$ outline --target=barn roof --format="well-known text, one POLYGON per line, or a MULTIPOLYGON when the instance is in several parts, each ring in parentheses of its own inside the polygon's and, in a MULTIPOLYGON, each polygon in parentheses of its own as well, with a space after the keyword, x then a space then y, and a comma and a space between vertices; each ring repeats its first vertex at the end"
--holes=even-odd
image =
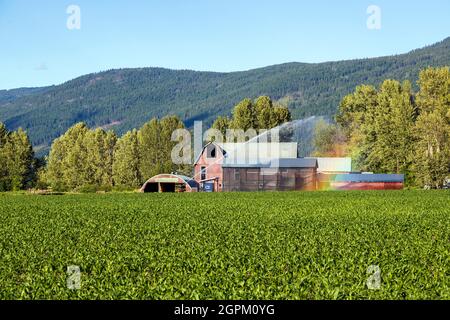
POLYGON ((225 161, 221 167, 228 168, 317 168, 317 160, 312 158, 306 159, 308 158, 282 158, 280 159, 273 159, 266 162, 251 163, 245 164, 229 162, 225 161))
POLYGON ((179 183, 186 183, 189 187, 194 188, 198 187, 198 183, 192 178, 184 175, 175 174, 171 173, 173 174, 159 174, 155 176, 154 176, 146 181, 141 188, 141 191, 145 189, 145 187, 148 183, 169 182, 176 182, 178 179, 179 183))
POLYGON ((334 181, 337 182, 399 182, 404 183, 404 174, 337 174, 334 181))
POLYGON ((281 158, 297 158, 297 142, 255 142, 233 143, 222 143, 210 142, 203 147, 201 152, 195 160, 194 165, 197 164, 201 156, 209 145, 213 145, 224 151, 226 158, 231 159, 236 163, 244 164, 253 163, 257 163, 265 161, 270 161, 270 159, 281 158))

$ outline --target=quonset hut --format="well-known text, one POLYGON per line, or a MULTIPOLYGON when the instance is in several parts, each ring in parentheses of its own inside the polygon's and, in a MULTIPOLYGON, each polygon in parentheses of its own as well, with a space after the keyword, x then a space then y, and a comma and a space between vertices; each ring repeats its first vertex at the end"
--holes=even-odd
POLYGON ((145 182, 140 191, 141 192, 149 193, 150 192, 194 192, 198 191, 198 183, 193 179, 189 177, 183 175, 173 174, 161 174, 151 178, 145 182))

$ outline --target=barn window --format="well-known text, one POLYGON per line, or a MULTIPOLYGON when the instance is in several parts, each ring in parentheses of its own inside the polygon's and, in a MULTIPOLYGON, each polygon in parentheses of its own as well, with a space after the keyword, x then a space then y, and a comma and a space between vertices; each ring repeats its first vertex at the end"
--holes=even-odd
POLYGON ((202 165, 201 170, 201 180, 205 180, 206 178, 206 167, 203 167, 202 165))
POLYGON ((207 148, 207 158, 212 159, 216 158, 216 147, 213 145, 209 145, 207 148))

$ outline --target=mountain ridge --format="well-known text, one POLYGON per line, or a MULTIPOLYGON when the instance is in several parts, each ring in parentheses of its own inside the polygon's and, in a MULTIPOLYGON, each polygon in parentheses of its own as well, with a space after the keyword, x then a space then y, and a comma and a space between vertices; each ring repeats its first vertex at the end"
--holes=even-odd
POLYGON ((178 70, 157 67, 141 68, 122 68, 93 73, 81 76, 58 85, 43 87, 0 90, 0 120, 11 130, 21 127, 27 130, 34 145, 39 146, 39 150, 47 150, 52 140, 64 132, 69 127, 79 121, 84 121, 91 127, 112 127, 120 134, 132 128, 138 127, 152 117, 176 114, 190 127, 195 120, 204 120, 208 126, 218 115, 227 115, 235 104, 246 97, 254 98, 260 95, 268 95, 281 103, 288 105, 295 119, 312 115, 329 117, 334 114, 341 98, 352 91, 355 86, 363 83, 377 85, 386 78, 412 81, 415 87, 419 70, 428 66, 450 66, 450 36, 442 41, 407 53, 382 57, 315 63, 289 62, 244 71, 226 72, 178 70))

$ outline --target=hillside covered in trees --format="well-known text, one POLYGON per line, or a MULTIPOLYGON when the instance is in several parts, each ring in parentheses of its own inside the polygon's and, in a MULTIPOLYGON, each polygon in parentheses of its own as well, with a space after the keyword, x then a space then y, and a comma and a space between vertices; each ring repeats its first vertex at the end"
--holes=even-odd
POLYGON ((425 67, 450 65, 450 38, 434 45, 405 54, 387 57, 315 64, 290 63, 241 72, 222 73, 154 68, 121 69, 86 75, 57 86, 0 91, 0 119, 10 131, 21 127, 28 132, 37 154, 44 154, 48 152, 52 141, 77 122, 83 121, 90 127, 113 128, 118 135, 140 126, 153 117, 161 118, 169 114, 177 115, 189 128, 195 120, 204 120, 208 126, 220 115, 230 115, 232 107, 245 98, 255 98, 265 94, 278 102, 288 106, 294 119, 315 115, 331 117, 335 114, 342 98, 353 91, 356 86, 362 83, 376 85, 385 79, 410 80, 415 90, 418 72, 425 67))

